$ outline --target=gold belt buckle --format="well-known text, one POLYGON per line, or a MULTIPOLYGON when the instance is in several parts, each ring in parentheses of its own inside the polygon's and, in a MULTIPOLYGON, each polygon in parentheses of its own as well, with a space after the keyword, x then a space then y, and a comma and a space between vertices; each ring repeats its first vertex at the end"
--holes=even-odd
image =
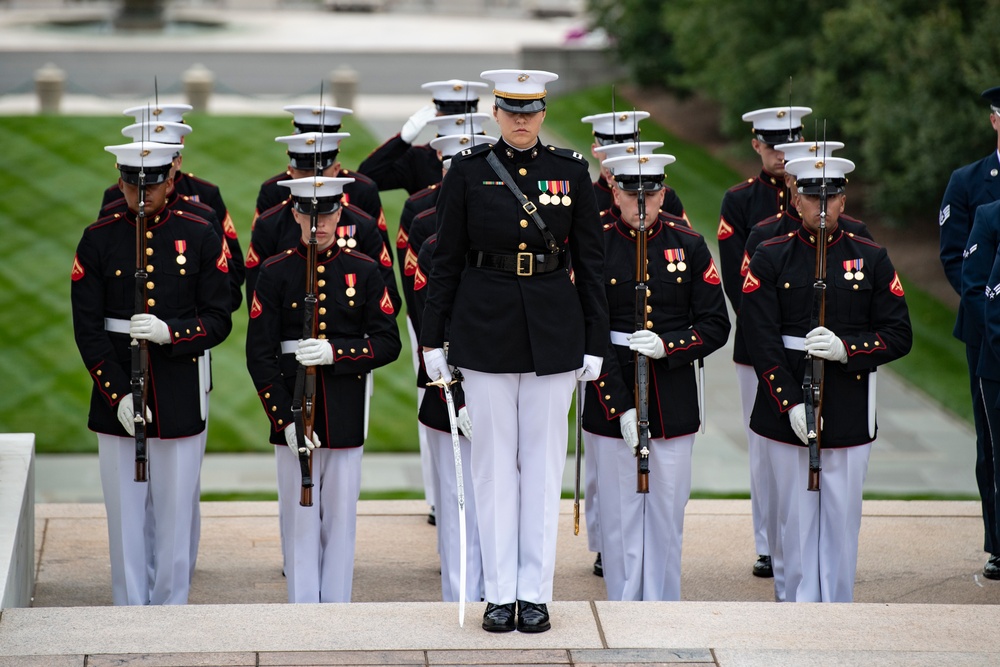
POLYGON ((534 257, 532 253, 528 252, 519 252, 517 255, 516 275, 525 277, 534 275, 534 257), (527 264, 527 268, 525 268, 525 263, 527 264))

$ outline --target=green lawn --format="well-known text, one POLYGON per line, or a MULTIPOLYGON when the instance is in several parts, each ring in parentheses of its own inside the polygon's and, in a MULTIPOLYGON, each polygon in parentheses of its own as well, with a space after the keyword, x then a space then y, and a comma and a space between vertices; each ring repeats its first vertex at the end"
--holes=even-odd
MULTIPOLYGON (((7 385, 0 395, 0 432, 36 432, 38 452, 96 452, 96 438, 85 428, 91 382, 74 345, 69 299, 70 271, 74 250, 84 227, 95 219, 104 188, 117 180, 113 156, 103 151, 105 145, 125 142, 119 131, 127 122, 123 117, 30 116, 0 118, 0 180, 4 185, 0 206, 0 229, 4 242, 0 250, 0 369, 7 385)), ((224 117, 192 114, 187 118, 195 130, 187 139, 184 168, 220 185, 246 251, 254 202, 259 184, 283 167, 283 147, 272 138, 291 132, 289 118, 224 117)), ((963 349, 950 333, 955 314, 904 280, 915 330, 914 352, 892 367, 956 413, 970 419, 963 349)), ((245 368, 243 349, 246 327, 245 309, 234 320, 233 334, 213 354, 215 373, 209 440, 209 451, 267 451, 267 423, 245 368)), ((671 135, 647 120, 643 122, 643 139, 665 141, 664 150, 678 157, 677 164, 669 168, 668 183, 680 193, 694 225, 713 242, 722 193, 741 177, 702 150, 671 135)), ((404 356, 377 373, 370 437, 366 445, 369 451, 416 451, 415 385, 404 326, 404 356)), ((590 130, 579 118, 610 107, 610 88, 604 87, 562 97, 551 106, 542 138, 563 141, 589 156, 590 130)), ((374 139, 356 120, 347 117, 344 129, 353 135, 342 144, 342 162, 354 168, 375 145, 374 139)), ((398 191, 382 195, 392 239, 406 193, 398 191)), ((632 109, 632 102, 619 98, 619 108, 632 109)))

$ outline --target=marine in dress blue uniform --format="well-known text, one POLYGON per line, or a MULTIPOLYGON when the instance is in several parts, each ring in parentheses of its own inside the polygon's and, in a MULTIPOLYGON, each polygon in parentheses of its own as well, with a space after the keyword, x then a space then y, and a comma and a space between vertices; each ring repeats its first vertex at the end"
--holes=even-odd
POLYGON ((696 432, 700 424, 695 362, 723 346, 728 338, 730 325, 718 270, 703 237, 676 217, 658 210, 663 194, 664 167, 675 160, 664 153, 607 159, 604 164, 616 178, 615 198, 622 212, 622 219, 605 226, 604 286, 607 294, 611 325, 610 341, 599 378, 587 384, 583 420, 587 449, 592 452, 600 489, 596 505, 603 533, 603 572, 609 600, 680 600, 681 590, 681 554, 684 512, 691 488, 691 456, 696 432), (649 356, 649 494, 637 494, 635 449, 638 443, 635 385, 635 354, 649 356), (638 232, 640 188, 653 215, 643 223, 647 246, 647 298, 643 329, 636 331, 636 240, 638 232))
POLYGON ((356 524, 356 507, 359 496, 362 446, 367 434, 371 371, 397 359, 401 345, 392 302, 376 261, 360 253, 346 251, 337 245, 337 222, 344 179, 307 178, 281 183, 291 189, 301 233, 300 244, 265 261, 252 295, 246 346, 247 366, 270 424, 270 441, 275 447, 283 549, 289 602, 349 602, 351 598, 356 524), (306 445, 312 452, 313 506, 299 506, 301 479, 296 435, 291 409, 298 364, 317 367, 313 440, 306 445), (317 203, 317 338, 302 338, 306 291, 306 259, 313 192, 317 203))
POLYGON ((535 70, 492 70, 481 75, 496 82, 494 113, 503 137, 495 146, 480 146, 456 156, 444 180, 438 202, 439 232, 420 338, 430 378, 449 377, 448 363, 461 369, 473 431, 472 481, 475 489, 484 563, 486 608, 483 625, 485 630, 539 632, 551 628, 547 605, 552 596, 559 501, 567 435, 567 414, 576 381, 596 379, 608 341, 607 303, 601 279, 603 248, 599 216, 586 162, 580 154, 540 143, 537 136, 544 118, 545 84, 558 76, 535 70), (510 177, 500 177, 488 160, 497 160, 510 177), (447 323, 450 346, 447 361, 442 350, 447 323), (513 182, 528 200, 516 198, 507 185, 513 182), (575 283, 567 270, 567 252, 572 254, 575 283), (539 215, 548 233, 543 233, 531 212, 539 215))
POLYGON ((877 431, 872 374, 876 367, 905 355, 911 347, 912 335, 903 289, 885 249, 862 237, 850 236, 837 226, 847 174, 855 167, 849 160, 804 158, 789 162, 785 169, 797 177, 798 208, 804 222, 799 232, 761 243, 753 256, 744 282, 741 315, 748 348, 759 383, 749 426, 761 437, 774 480, 775 529, 782 562, 784 590, 779 600, 807 602, 845 602, 852 601, 861 517, 862 490, 871 446, 877 431), (822 463, 819 492, 807 490, 808 464, 807 432, 802 382, 808 361, 806 354, 825 360, 821 429, 822 463), (825 181, 828 192, 825 321, 820 327, 812 322, 821 187, 825 181))
MULTIPOLYGON (((752 124, 751 146, 761 159, 762 169, 756 178, 751 178, 730 188, 723 197, 717 236, 723 287, 736 316, 739 329, 743 260, 748 234, 756 223, 786 210, 788 206, 789 192, 784 180, 784 154, 775 148, 777 144, 802 141, 802 118, 812 111, 808 107, 786 106, 751 111, 741 117, 752 124)), ((774 576, 770 549, 767 543, 766 506, 767 471, 766 454, 748 424, 757 382, 744 350, 738 345, 734 348, 734 362, 741 398, 744 428, 747 437, 751 485, 751 503, 755 545, 758 557, 751 572, 756 576, 765 577, 774 576)))
POLYGON ((206 386, 200 357, 227 337, 231 329, 229 265, 220 239, 207 221, 165 207, 172 163, 179 146, 147 142, 105 147, 117 156, 121 189, 128 201, 129 212, 103 217, 85 230, 74 257, 71 294, 75 337, 82 358, 94 381, 88 426, 97 433, 103 494, 108 518, 113 600, 116 605, 182 604, 187 602, 193 566, 197 493, 206 424, 206 386), (147 413, 148 462, 148 483, 134 482, 134 420, 130 381, 132 338, 149 341, 149 367, 147 413), (142 313, 135 313, 136 233, 140 170, 146 174, 146 302, 142 313))
POLYGON ((981 96, 991 105, 990 123, 997 136, 996 149, 987 156, 955 170, 951 176, 943 197, 939 214, 940 242, 940 259, 949 283, 961 297, 954 333, 957 338, 965 343, 969 373, 977 445, 976 477, 981 499, 984 524, 984 550, 991 555, 984 567, 984 576, 993 579, 1000 579, 1000 535, 997 531, 996 497, 995 480, 992 472, 993 444, 986 412, 992 407, 985 402, 977 373, 980 367, 981 333, 977 325, 978 315, 968 322, 966 300, 963 293, 963 258, 971 246, 970 235, 980 206, 1000 199, 1000 86, 984 91, 981 96))
POLYGON ((410 195, 441 181, 441 161, 434 149, 427 144, 413 145, 414 141, 430 120, 436 116, 473 113, 477 111, 480 93, 489 89, 483 82, 452 79, 425 83, 420 87, 432 94, 432 104, 422 107, 407 120, 400 132, 375 149, 359 166, 358 170, 375 181, 381 191, 403 188, 410 195))

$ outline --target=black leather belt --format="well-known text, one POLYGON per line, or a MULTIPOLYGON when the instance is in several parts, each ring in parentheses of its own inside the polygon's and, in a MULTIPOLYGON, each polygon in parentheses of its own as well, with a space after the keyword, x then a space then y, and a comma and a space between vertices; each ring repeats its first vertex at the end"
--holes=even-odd
POLYGON ((527 252, 522 252, 514 254, 502 254, 479 251, 470 251, 468 258, 471 266, 481 268, 512 272, 519 276, 526 277, 538 273, 545 273, 554 271, 564 267, 565 252, 550 254, 535 254, 527 252))

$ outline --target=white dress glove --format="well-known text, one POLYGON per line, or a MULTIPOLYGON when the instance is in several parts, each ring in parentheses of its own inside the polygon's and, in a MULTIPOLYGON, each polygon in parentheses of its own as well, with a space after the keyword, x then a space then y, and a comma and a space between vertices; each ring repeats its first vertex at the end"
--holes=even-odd
POLYGON ((597 356, 584 354, 583 364, 576 372, 576 380, 580 382, 590 382, 595 380, 599 377, 603 363, 603 358, 597 356))
POLYGON ((845 344, 830 330, 822 326, 814 329, 805 336, 805 351, 814 357, 842 363, 847 361, 847 350, 845 344))
MULTIPOLYGON (((295 424, 293 423, 287 426, 284 432, 287 445, 297 457, 300 452, 297 439, 297 434, 295 424)), ((311 438, 304 438, 305 448, 303 451, 310 451, 321 446, 317 433, 313 432, 311 438)))
POLYGON ((636 453, 638 445, 638 436, 637 413, 635 407, 623 412, 620 418, 620 429, 625 442, 631 449, 634 455, 636 453))
MULTIPOLYGON (((135 433, 134 408, 134 402, 131 395, 127 395, 118 403, 117 414, 117 418, 129 435, 134 437, 135 433)), ((152 421, 151 411, 147 405, 145 411, 145 423, 149 425, 152 421)))
POLYGON ((806 422, 805 407, 805 403, 798 403, 789 410, 789 419, 792 428, 797 437, 801 440, 803 444, 808 444, 808 431, 806 422))
POLYGON ((629 349, 637 352, 653 359, 662 359, 666 354, 666 350, 662 340, 655 332, 648 330, 640 330, 633 333, 629 338, 629 349))
POLYGON ((170 332, 167 324, 154 315, 144 313, 131 316, 129 333, 132 338, 137 339, 144 339, 156 344, 165 344, 170 343, 171 339, 170 332))
POLYGON ((459 409, 457 416, 457 423, 459 430, 467 439, 472 440, 472 424, 467 407, 465 405, 459 409))
POLYGON ((326 340, 310 338, 311 339, 300 340, 295 354, 296 361, 305 366, 329 365, 333 364, 333 350, 331 344, 326 340))
POLYGON ((429 120, 437 115, 436 108, 431 104, 420 109, 407 120, 400 131, 400 138, 410 145, 425 126, 429 120))
POLYGON ((423 357, 428 377, 433 381, 442 379, 447 383, 451 383, 453 379, 451 371, 442 348, 434 348, 432 349, 423 351, 423 357))

